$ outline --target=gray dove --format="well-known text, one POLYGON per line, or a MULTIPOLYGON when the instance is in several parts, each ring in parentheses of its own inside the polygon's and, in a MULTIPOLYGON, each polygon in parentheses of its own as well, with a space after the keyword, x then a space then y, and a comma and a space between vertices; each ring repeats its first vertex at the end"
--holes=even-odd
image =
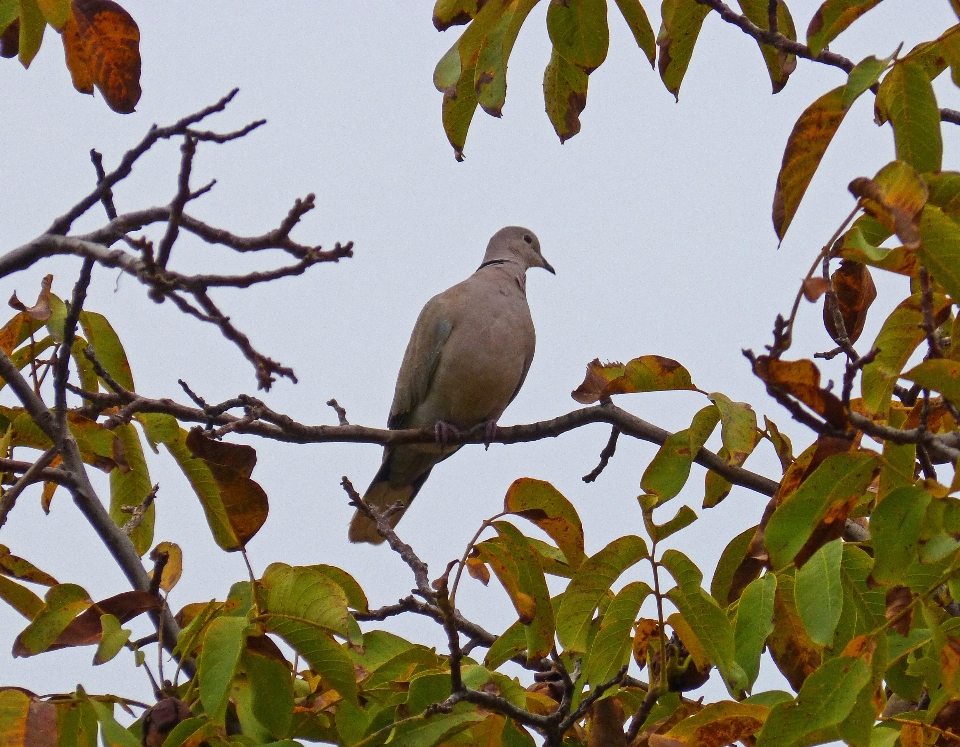
MULTIPOLYGON (((389 429, 435 428, 437 443, 385 446, 381 467, 364 495, 364 501, 382 511, 399 502, 403 508, 389 517, 390 526, 395 526, 422 487, 434 466, 461 448, 445 442, 450 435, 484 425, 487 443, 495 436, 497 420, 517 394, 524 381, 535 352, 535 331, 525 293, 526 269, 537 266, 555 274, 553 267, 542 256, 538 238, 527 228, 512 226, 499 230, 489 241, 481 266, 469 278, 432 298, 420 312, 402 362, 388 422, 389 429)), ((372 520, 357 510, 350 523, 349 538, 352 542, 383 543, 372 520)))

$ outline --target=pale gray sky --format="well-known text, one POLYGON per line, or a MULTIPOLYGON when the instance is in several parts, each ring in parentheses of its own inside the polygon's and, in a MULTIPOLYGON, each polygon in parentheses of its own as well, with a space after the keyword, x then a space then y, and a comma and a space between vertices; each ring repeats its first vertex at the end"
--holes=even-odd
MULTIPOLYGON (((769 415, 803 447, 811 440, 766 394, 739 351, 768 344, 774 316, 789 309, 800 277, 854 203, 845 185, 893 160, 892 131, 874 126, 870 93, 849 112, 780 249, 768 216, 786 138, 802 109, 843 80, 843 72, 802 61, 783 93, 774 96, 754 41, 712 15, 707 19, 676 104, 617 17, 612 17, 610 57, 592 77, 582 132, 561 147, 543 110, 542 75, 550 54, 542 2, 526 22, 512 57, 503 120, 477 113, 467 141, 465 163, 457 163, 440 127, 440 96, 431 84, 432 68, 461 30, 438 33, 431 27, 431 3, 322 2, 249 3, 125 2, 142 29, 143 93, 137 112, 124 117, 72 90, 58 37, 49 33, 30 70, 2 60, 0 252, 35 237, 95 183, 87 151, 98 148, 110 168, 153 122, 168 123, 240 87, 238 99, 210 124, 226 130, 265 116, 269 124, 236 144, 202 148, 195 165, 195 185, 216 176, 219 185, 190 211, 237 232, 258 233, 276 225, 296 197, 316 191, 318 207, 294 234, 303 243, 355 242, 356 258, 250 291, 218 294, 222 307, 263 352, 295 368, 301 383, 279 382, 264 400, 307 424, 337 422, 325 400, 336 397, 355 424, 384 425, 403 348, 423 302, 476 269, 489 236, 502 225, 522 224, 536 231, 557 276, 532 270, 527 289, 538 334, 538 351, 523 390, 500 422, 507 425, 554 417, 578 406, 569 398, 588 362, 657 353, 682 361, 702 390, 723 392, 769 415)), ((447 561, 459 556, 481 520, 497 512, 508 484, 521 475, 549 480, 575 503, 584 521, 589 554, 624 532, 642 533, 638 480, 656 448, 622 438, 616 457, 597 482, 586 486, 579 478, 593 468, 610 431, 595 425, 554 440, 519 446, 467 447, 436 469, 398 529, 439 575, 447 561)), ((395 601, 413 586, 408 569, 388 549, 348 545, 345 528, 352 512, 338 483, 342 474, 364 487, 379 466, 380 448, 360 445, 291 446, 261 443, 255 477, 271 497, 270 519, 248 548, 257 572, 273 561, 338 564, 358 577, 374 606, 395 601)), ((139 392, 181 398, 179 376, 212 403, 256 388, 251 368, 215 330, 148 300, 135 281, 98 268, 86 307, 106 313, 126 345, 139 392)), ((23 495, 0 540, 61 580, 82 583, 96 599, 127 589, 123 577, 62 490, 46 518, 36 493, 23 495)), ((241 558, 216 549, 196 499, 169 458, 151 458, 151 478, 160 483, 156 537, 183 546, 186 566, 171 606, 225 596, 230 583, 246 577, 241 558)), ((25 621, 0 605, 0 681, 44 693, 85 688, 148 698, 147 682, 126 653, 97 670, 88 667, 94 649, 53 652, 28 660, 10 660, 7 647, 25 621)), ((956 20, 946 0, 887 0, 835 41, 833 49, 855 60, 931 38, 956 20)), ((701 513, 703 471, 697 466, 681 499, 695 507, 702 519, 670 541, 702 565, 708 580, 725 542, 758 520, 765 499, 737 488, 719 509, 701 513)), ((174 193, 178 154, 170 144, 156 148, 115 192, 120 212, 167 202, 174 193)), ((618 404, 667 429, 680 430, 708 400, 696 393, 621 396, 618 404)), ((458 598, 467 615, 497 633, 516 618, 501 589, 470 581, 458 598)), ((276 259, 239 257, 186 237, 176 247, 171 265, 186 270, 252 268, 276 259)), ((79 261, 49 261, 0 282, 0 297, 34 298, 42 274, 55 273, 54 292, 68 296, 79 261)), ((814 307, 800 316, 796 357, 831 347, 814 307)), ((882 293, 862 338, 868 341, 905 291, 904 280, 876 277, 882 293)), ((442 632, 428 621, 405 618, 391 628, 415 640, 442 646, 442 632)), ((781 472, 771 447, 764 443, 745 465, 776 479, 781 472)), ((944 168, 956 168, 960 130, 946 126, 944 168)), ((805 29, 819 1, 791 2, 798 28, 805 29)), ((940 106, 960 107, 955 87, 939 82, 940 106)), ((781 688, 783 681, 769 662, 757 689, 781 688)), ((702 692, 710 699, 723 696, 716 676, 702 692)), ((657 3, 646 3, 654 28, 659 24, 657 3)))

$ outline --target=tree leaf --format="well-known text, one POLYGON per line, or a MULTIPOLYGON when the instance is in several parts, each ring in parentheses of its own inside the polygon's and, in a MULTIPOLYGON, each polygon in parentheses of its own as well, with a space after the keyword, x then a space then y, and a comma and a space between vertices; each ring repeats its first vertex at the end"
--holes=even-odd
POLYGON ((735 649, 734 630, 725 614, 713 599, 701 587, 702 573, 686 556, 671 548, 665 552, 660 562, 671 573, 678 585, 667 594, 700 642, 712 661, 719 669, 729 692, 734 697, 740 697, 747 685, 747 675, 735 660, 735 649))
POLYGON ((507 593, 523 625, 530 625, 536 616, 537 608, 536 602, 533 597, 522 588, 519 571, 516 560, 501 541, 497 539, 484 541, 474 546, 474 557, 484 563, 490 565, 504 589, 507 593))
POLYGON ((476 15, 482 0, 437 0, 433 12, 433 21, 435 28, 439 31, 443 31, 455 25, 461 25, 469 23, 476 15))
POLYGON ((247 675, 251 693, 253 716, 276 738, 283 738, 288 735, 292 724, 294 709, 294 692, 292 674, 288 664, 274 642, 268 636, 248 636, 242 659, 243 668, 247 675))
POLYGON ((721 393, 711 393, 710 398, 719 410, 722 425, 721 430, 722 443, 727 450, 729 461, 740 465, 753 450, 759 441, 759 436, 756 414, 748 403, 735 402, 721 393))
POLYGON ((38 52, 41 45, 46 25, 46 21, 36 0, 20 0, 19 31, 19 42, 18 53, 19 59, 24 68, 28 68, 38 52))
POLYGON ((46 594, 44 607, 39 611, 28 626, 17 637, 14 643, 13 653, 14 657, 31 656, 47 650, 56 640, 61 633, 77 616, 91 605, 90 597, 83 588, 75 584, 59 584, 50 588, 46 594))
POLYGON ((0 545, 0 575, 7 576, 46 586, 53 586, 57 584, 56 579, 38 568, 24 558, 11 554, 8 548, 4 545, 0 545))
POLYGON ((80 35, 76 17, 71 13, 61 32, 61 38, 63 45, 66 65, 71 75, 72 83, 78 92, 90 95, 94 94, 94 79, 83 40, 80 35))
POLYGON ((652 66, 655 62, 656 52, 656 41, 648 18, 639 0, 615 0, 620 11, 631 31, 637 44, 644 53, 652 66))
POLYGON ((31 698, 24 691, 13 688, 0 690, 0 744, 11 747, 25 747, 27 743, 28 722, 31 702, 31 698))
POLYGON ((588 75, 605 61, 609 43, 609 30, 607 20, 607 0, 551 0, 547 14, 547 27, 550 39, 557 54, 571 64, 579 68, 588 75))
POLYGON ((504 7, 502 15, 495 26, 487 35, 481 44, 475 76, 475 85, 479 105, 491 116, 500 117, 505 100, 507 88, 506 78, 508 61, 521 27, 530 12, 540 0, 510 0, 504 7))
POLYGON ((790 563, 807 541, 814 529, 827 514, 831 507, 861 497, 879 469, 877 455, 869 452, 837 453, 829 457, 790 495, 779 505, 767 524, 765 532, 765 542, 773 568, 778 569, 790 563))
MULTIPOLYGON (((867 312, 878 294, 867 265, 843 259, 840 266, 831 277, 831 285, 835 295, 836 306, 843 321, 845 333, 850 343, 855 343, 860 338, 867 316, 867 312)), ((824 326, 831 338, 839 344, 839 331, 835 324, 830 301, 824 303, 823 314, 824 326)))
POLYGON ((555 623, 554 616, 546 581, 536 553, 519 530, 508 522, 498 521, 493 526, 507 550, 516 563, 521 589, 534 601, 535 613, 526 631, 528 646, 528 660, 535 661, 547 656, 554 647, 555 623))
POLYGON ((585 380, 571 395, 580 404, 590 404, 615 394, 679 390, 696 390, 689 373, 678 361, 655 355, 646 355, 631 360, 626 366, 619 363, 601 364, 598 358, 588 364, 585 380))
POLYGON ((747 676, 747 690, 751 689, 756 681, 760 667, 760 657, 765 647, 767 638, 773 630, 774 603, 778 577, 772 573, 767 573, 761 578, 756 579, 747 585, 739 601, 734 631, 735 651, 735 659, 747 676))
POLYGON ((688 747, 713 747, 726 744, 731 744, 739 740, 746 740, 760 729, 770 711, 770 707, 761 704, 721 701, 708 705, 698 712, 681 721, 663 735, 667 738, 678 740, 688 747))
POLYGON ((472 723, 482 721, 485 717, 471 710, 465 710, 461 712, 434 715, 425 720, 418 720, 399 727, 394 731, 390 743, 392 747, 432 747, 447 738, 466 728, 472 723))
POLYGON ((0 575, 0 597, 18 612, 29 620, 33 620, 43 608, 43 601, 31 590, 0 575))
POLYGON ((721 416, 718 407, 713 405, 702 409, 694 417, 690 428, 674 434, 664 442, 645 470, 641 479, 641 488, 649 495, 657 497, 654 505, 659 505, 677 496, 688 479, 693 460, 712 433, 721 416))
MULTIPOLYGON (((112 0, 72 0, 78 35, 81 45, 80 53, 88 67, 92 80, 112 110, 119 113, 130 113, 134 111, 141 94, 140 80, 141 62, 139 48, 140 34, 137 24, 129 13, 112 0)), ((111 368, 104 366, 112 374, 111 368)))
POLYGON ((502 633, 488 650, 484 660, 484 665, 491 669, 497 669, 504 663, 527 649, 526 634, 526 626, 519 620, 502 633))
MULTIPOLYGON (((796 66, 796 56, 782 52, 771 46, 758 41, 771 81, 774 95, 783 89, 796 66)), ((769 1, 765 0, 739 0, 740 7, 746 17, 761 29, 770 31, 769 1)), ((790 12, 783 0, 777 0, 777 26, 779 33, 791 40, 796 41, 796 29, 790 12)))
POLYGON ((102 664, 113 659, 123 648, 131 636, 131 631, 122 628, 118 619, 110 614, 103 614, 101 618, 102 635, 93 662, 94 666, 102 664))
POLYGON ((661 78, 668 91, 678 99, 679 90, 690 61, 703 21, 712 9, 694 0, 663 0, 661 8, 662 24, 656 41, 660 51, 658 67, 661 78))
POLYGON ((908 163, 921 173, 940 171, 943 148, 939 110, 929 74, 921 63, 908 56, 896 62, 881 82, 876 101, 876 108, 880 121, 889 120, 893 127, 895 139, 897 159, 908 163))
MULTIPOLYGON (((864 366, 861 382, 863 406, 867 412, 884 416, 888 413, 894 388, 903 368, 916 348, 926 337, 921 326, 923 319, 921 294, 917 293, 901 302, 885 321, 871 349, 876 348, 880 351, 872 362, 864 366)), ((934 294, 933 303, 935 320, 940 324, 944 321, 949 308, 949 301, 939 294, 934 294)))
MULTIPOLYGON (((101 314, 89 311, 81 311, 79 320, 84 333, 98 360, 108 374, 121 386, 130 391, 134 391, 134 383, 128 360, 123 347, 117 335, 109 321, 101 314)), ((86 0, 75 0, 80 3, 86 0)))
MULTIPOLYGON (((132 424, 125 423, 117 426, 114 430, 114 434, 122 443, 126 462, 129 468, 125 471, 118 468, 110 471, 110 485, 111 491, 110 516, 118 526, 123 527, 130 519, 132 514, 122 511, 124 507, 135 508, 141 505, 144 500, 152 491, 152 486, 138 433, 132 424)), ((156 511, 155 505, 151 504, 146 510, 139 525, 131 532, 130 538, 139 555, 146 553, 152 546, 156 511)))
POLYGON ((637 618, 642 603, 651 592, 650 586, 642 582, 631 582, 621 589, 607 607, 599 630, 590 650, 585 669, 586 681, 595 687, 612 679, 629 660, 632 646, 631 630, 637 618))
POLYGON ((567 563, 572 570, 576 570, 585 559, 583 530, 580 518, 572 504, 553 486, 547 482, 530 478, 521 478, 513 482, 504 498, 504 511, 520 516, 532 522, 552 538, 563 553, 567 563))
POLYGON ((777 574, 777 587, 775 595, 773 624, 774 628, 767 640, 767 647, 776 665, 795 691, 799 691, 803 683, 821 664, 823 647, 810 640, 795 605, 795 569, 791 568, 777 574))
POLYGON ((839 657, 826 662, 804 682, 795 701, 783 703, 773 707, 757 737, 757 747, 792 747, 805 743, 805 737, 820 729, 839 724, 851 713, 860 692, 870 681, 870 668, 862 658, 839 657))
POLYGON ((783 239, 809 184, 850 105, 845 105, 845 87, 838 87, 820 97, 803 112, 797 121, 788 139, 777 181, 773 204, 773 223, 778 239, 783 239))
POLYGON ((749 527, 731 540, 724 549, 718 562, 712 579, 710 593, 722 608, 736 600, 729 598, 735 573, 746 556, 747 552, 758 527, 749 527))
POLYGON ((870 528, 875 551, 875 559, 871 576, 877 582, 895 584, 903 579, 912 562, 916 560, 922 520, 932 496, 920 487, 904 486, 893 490, 878 503, 871 516, 870 528))
POLYGON ((543 86, 547 114, 556 131, 561 143, 579 133, 581 126, 579 117, 586 105, 588 82, 588 76, 582 70, 566 60, 554 51, 545 70, 543 86))
POLYGON ((56 29, 62 29, 71 13, 71 4, 70 0, 37 0, 37 3, 47 22, 56 29))
POLYGON ((832 642, 835 630, 840 618, 843 601, 840 570, 842 551, 842 541, 838 539, 828 543, 815 552, 796 574, 794 591, 796 607, 811 640, 821 645, 827 646, 832 642))
POLYGON ((960 361, 942 358, 938 359, 928 359, 904 374, 903 377, 920 385, 925 388, 938 392, 954 402, 960 402, 960 361))
POLYGON ((696 513, 688 505, 682 505, 674 517, 663 524, 659 525, 655 524, 652 519, 652 511, 644 511, 644 517, 645 527, 652 540, 659 542, 692 524, 698 518, 696 513))
POLYGON ((807 30, 807 43, 811 50, 811 54, 815 57, 835 38, 859 17, 878 4, 882 0, 826 0, 816 12, 813 17, 807 30))
POLYGON ((922 211, 928 199, 929 188, 918 172, 909 164, 902 161, 894 161, 883 167, 872 180, 860 178, 852 181, 849 187, 850 191, 861 200, 860 204, 869 215, 878 221, 888 234, 895 232, 907 248, 916 249, 920 243, 919 225, 922 211))
POLYGON ((584 561, 566 589, 557 616, 557 634, 563 647, 569 651, 585 651, 590 624, 598 604, 614 582, 626 569, 648 556, 646 544, 641 538, 633 535, 626 535, 615 540, 597 553, 584 561))
POLYGON ((203 639, 203 645, 198 662, 199 692, 204 711, 214 723, 223 725, 233 678, 237 670, 249 627, 246 617, 234 617, 224 616, 216 619, 209 625, 203 639))
POLYGON ((955 302, 960 298, 960 227, 939 208, 929 204, 924 208, 920 221, 920 244, 918 252, 921 261, 950 295, 955 302))

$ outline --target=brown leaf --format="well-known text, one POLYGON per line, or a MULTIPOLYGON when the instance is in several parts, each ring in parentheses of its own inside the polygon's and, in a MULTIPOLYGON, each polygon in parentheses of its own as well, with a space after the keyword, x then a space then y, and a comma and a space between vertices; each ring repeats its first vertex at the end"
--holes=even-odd
MULTIPOLYGON (((960 735, 960 701, 951 699, 938 712, 933 721, 932 726, 942 731, 952 735, 960 735)), ((937 747, 955 747, 960 741, 960 739, 941 736, 936 743, 937 747)))
POLYGON ((11 58, 16 57, 19 53, 20 21, 19 17, 9 24, 0 36, 0 57, 7 58, 11 58))
MULTIPOLYGON (((111 0, 73 0, 73 14, 76 19, 78 46, 74 51, 81 56, 89 69, 90 77, 103 96, 109 107, 119 113, 130 113, 134 111, 141 94, 140 80, 141 64, 139 48, 140 34, 137 24, 127 11, 111 0)), ((73 75, 74 69, 67 60, 73 75)), ((79 81, 85 82, 82 73, 79 81)))
POLYGON ((51 317, 50 296, 50 291, 53 278, 53 274, 47 274, 41 282, 41 289, 36 304, 31 307, 25 306, 18 298, 15 291, 8 304, 13 308, 24 313, 31 318, 40 322, 45 322, 51 317))
POLYGON ((912 610, 911 603, 913 599, 913 593, 905 586, 895 586, 887 590, 885 598, 886 608, 885 615, 886 619, 890 624, 890 628, 896 631, 900 636, 904 637, 908 635, 912 621, 912 610))
POLYGON ((57 706, 50 702, 41 700, 34 697, 30 702, 26 726, 26 732, 22 743, 23 747, 44 747, 58 744, 57 715, 57 706))
POLYGON ((793 689, 798 692, 806 678, 818 668, 822 661, 822 648, 810 639, 797 610, 794 598, 794 584, 792 576, 778 574, 778 583, 774 600, 773 631, 767 641, 768 650, 778 668, 788 681, 793 689))
POLYGON ((774 359, 764 355, 758 357, 754 369, 755 374, 768 385, 792 396, 823 417, 831 425, 841 430, 847 428, 846 415, 842 402, 837 396, 820 387, 820 371, 811 360, 785 361, 774 359))
MULTIPOLYGON (((876 288, 867 265, 847 260, 843 260, 839 268, 831 277, 831 281, 839 311, 850 343, 855 343, 862 333, 868 310, 877 296, 876 288)), ((832 310, 833 303, 828 299, 824 306, 823 317, 825 327, 833 340, 839 343, 840 332, 836 327, 832 310)))
POLYGON ((610 697, 598 701, 592 705, 589 712, 588 741, 588 747, 627 747, 627 741, 623 726, 625 718, 621 702, 616 698, 610 697))
POLYGON ((71 13, 64 27, 61 31, 61 39, 64 47, 65 61, 71 76, 74 87, 79 92, 86 94, 93 95, 94 91, 94 81, 85 47, 79 33, 76 17, 71 13))
POLYGON ((817 276, 805 279, 802 285, 802 291, 804 296, 807 301, 812 303, 816 301, 825 293, 830 289, 830 283, 822 277, 817 276))
POLYGON ((292 666, 273 639, 266 635, 249 635, 246 640, 246 647, 247 651, 283 664, 292 671, 292 666))
POLYGON ((121 593, 96 603, 77 616, 60 634, 48 650, 94 644, 99 642, 102 635, 101 614, 111 614, 123 624, 144 612, 161 609, 162 604, 157 597, 147 592, 135 590, 121 593))
POLYGON ((193 716, 189 706, 181 700, 172 697, 163 699, 150 708, 144 713, 142 725, 143 738, 142 743, 144 747, 160 747, 173 728, 182 721, 193 716))
POLYGON ((854 179, 849 186, 850 192, 860 199, 861 205, 865 211, 898 236, 906 248, 917 249, 920 243, 919 223, 921 213, 929 195, 929 189, 914 169, 903 161, 895 161, 882 168, 874 179, 862 178, 854 179))
POLYGON ((801 568, 821 547, 842 536, 847 518, 859 501, 859 496, 852 497, 831 504, 821 522, 815 527, 807 541, 794 558, 794 563, 797 568, 801 568))
POLYGON ((251 446, 226 442, 210 438, 204 434, 202 428, 196 426, 188 434, 185 442, 194 457, 201 459, 206 462, 231 468, 249 479, 257 461, 256 450, 251 446))

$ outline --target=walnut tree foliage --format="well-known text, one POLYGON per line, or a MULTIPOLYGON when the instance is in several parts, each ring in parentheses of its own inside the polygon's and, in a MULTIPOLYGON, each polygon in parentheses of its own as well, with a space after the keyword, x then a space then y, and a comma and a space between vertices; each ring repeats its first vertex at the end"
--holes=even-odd
MULTIPOLYGON (((96 187, 33 241, 0 254, 0 277, 27 270, 44 257, 70 254, 83 260, 69 300, 52 293, 52 277, 35 278, 36 303, 10 300, 15 312, 0 331, 0 527, 31 485, 47 509, 56 493, 69 493, 133 587, 96 601, 81 586, 43 572, 43 557, 23 558, 0 544, 0 598, 24 616, 24 628, 7 638, 15 656, 29 657, 62 647, 95 646, 94 665, 128 650, 154 683, 157 704, 135 703, 120 693, 38 695, 14 686, 0 687, 0 746, 133 747, 246 747, 314 741, 344 745, 580 745, 788 747, 840 741, 855 747, 960 743, 960 405, 960 173, 944 169, 941 128, 960 125, 960 112, 939 108, 932 83, 945 74, 960 86, 960 23, 914 48, 854 61, 842 56, 843 33, 881 0, 827 0, 812 15, 803 42, 784 0, 663 0, 656 36, 640 0, 550 0, 545 26, 554 50, 544 75, 545 110, 561 140, 577 135, 591 73, 604 62, 610 22, 625 22, 669 91, 677 96, 702 24, 727 22, 756 40, 775 94, 806 64, 842 68, 848 81, 811 102, 792 129, 771 203, 775 233, 782 239, 835 132, 858 97, 874 96, 877 124, 893 130, 895 148, 886 166, 849 184, 851 213, 841 226, 823 226, 822 246, 763 353, 744 352, 769 395, 810 434, 796 449, 771 419, 759 424, 752 406, 699 388, 682 364, 647 351, 625 364, 592 362, 572 397, 584 407, 540 423, 498 428, 495 442, 540 440, 599 421, 612 427, 593 480, 624 436, 661 445, 639 476, 643 522, 589 557, 578 510, 547 481, 517 478, 504 497, 503 510, 482 523, 460 559, 432 573, 380 512, 364 507, 348 478, 342 483, 349 499, 376 519, 398 562, 408 565, 417 588, 396 604, 374 609, 348 570, 325 564, 293 567, 278 557, 259 578, 237 579, 216 601, 169 604, 183 562, 176 541, 154 538, 155 494, 144 450, 163 452, 182 470, 206 513, 213 547, 239 553, 265 522, 270 500, 255 479, 256 448, 235 442, 234 433, 291 443, 431 441, 434 430, 389 431, 349 424, 335 401, 339 426, 306 425, 249 395, 210 405, 186 386, 182 403, 138 391, 124 348, 108 319, 83 305, 91 274, 106 267, 132 276, 154 301, 172 303, 199 323, 212 324, 252 367, 260 389, 294 372, 258 350, 214 301, 220 288, 247 288, 352 256, 351 243, 330 249, 296 243, 289 234, 314 198, 298 199, 275 230, 244 237, 192 217, 189 204, 211 188, 189 182, 198 149, 241 138, 261 122, 227 134, 196 127, 229 104, 232 95, 169 126, 154 128, 108 172, 95 152, 96 187), (670 542, 697 521, 696 511, 667 506, 689 482, 693 462, 705 467, 703 510, 721 511, 734 484, 770 497, 768 503, 728 545, 715 568, 699 568, 670 542), (171 203, 118 215, 112 195, 139 157, 162 139, 181 140, 181 170, 171 203), (280 249, 291 263, 245 275, 185 275, 168 266, 182 231, 239 252, 280 249), (647 391, 700 391, 705 404, 685 430, 670 434, 622 409, 647 391), (502 586, 516 609, 517 622, 495 633, 457 611, 456 598, 466 577, 502 586), (881 272, 902 275, 906 292, 871 342, 860 339, 881 272), (796 312, 802 303, 819 303, 834 350, 797 352, 792 346, 796 312), (418 615, 447 634, 442 652, 382 630, 378 624, 398 615, 418 615), (742 466, 764 440, 777 451, 783 474, 762 476, 742 466), (792 690, 756 691, 764 650, 792 690), (684 696, 711 678, 723 683, 728 697, 710 704, 684 696), (84 235, 71 230, 77 218, 102 207, 108 221, 84 235), (137 641, 123 625, 147 614, 158 632, 137 641), (99 496, 87 476, 91 467, 109 474, 109 496, 99 496), (718 429, 723 447, 715 454, 703 446, 718 429), (158 652, 166 668, 156 680, 150 663, 158 652), (524 669, 526 678, 503 673, 508 661, 524 669)), ((139 95, 139 33, 132 18, 112 0, 0 0, 0 53, 29 65, 49 25, 61 33, 74 86, 90 94, 96 85, 112 109, 131 112, 139 95)), ((507 91, 507 64, 521 27, 538 0, 437 0, 433 20, 438 29, 465 27, 435 68, 434 83, 442 93, 442 125, 459 159, 476 108, 499 117, 507 91)), ((482 443, 485 434, 470 432, 460 442, 482 443)))

